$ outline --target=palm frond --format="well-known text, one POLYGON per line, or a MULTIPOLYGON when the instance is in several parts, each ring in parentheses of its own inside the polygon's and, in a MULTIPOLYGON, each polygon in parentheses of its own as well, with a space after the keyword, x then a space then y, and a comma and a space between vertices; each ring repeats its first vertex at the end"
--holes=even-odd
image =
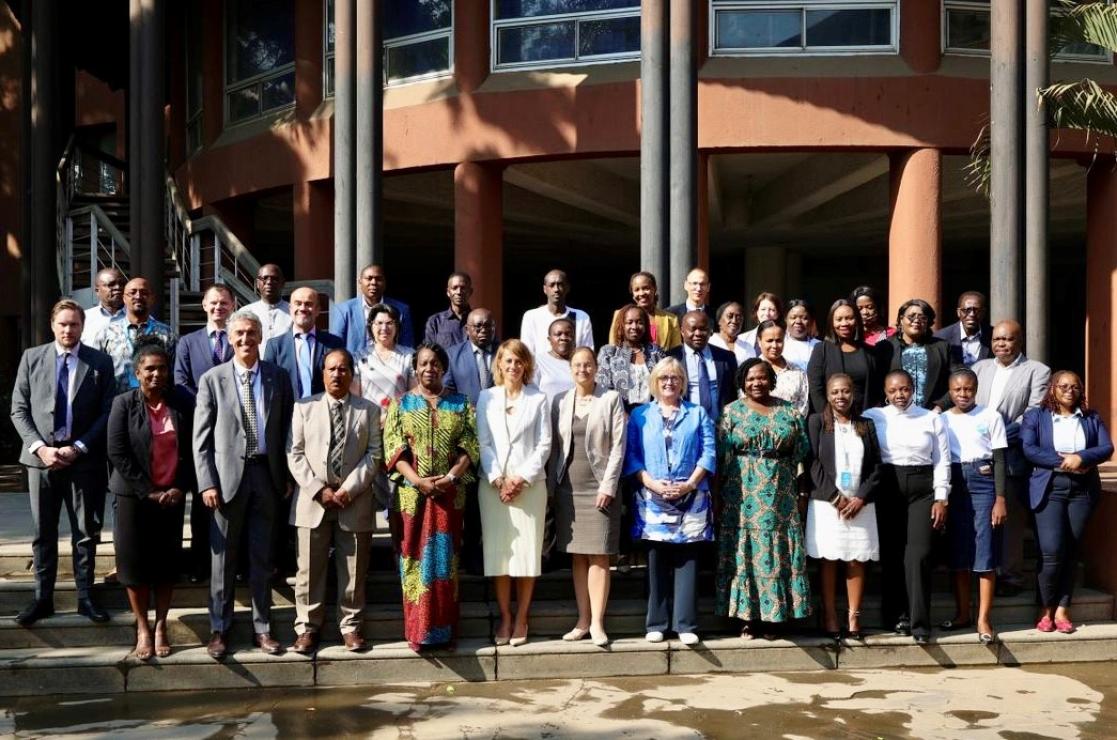
POLYGON ((1080 81, 1055 83, 1038 91, 1038 103, 1047 109, 1053 127, 1085 131, 1088 138, 1102 136, 1117 137, 1117 96, 1104 89, 1093 80, 1087 78, 1080 81))
POLYGON ((1052 15, 1049 28, 1052 54, 1056 53, 1071 45, 1092 44, 1106 49, 1117 54, 1117 6, 1104 1, 1078 2, 1071 0, 1058 0, 1062 10, 1052 15))
POLYGON ((978 134, 970 149, 970 160, 964 167, 966 185, 988 198, 989 194, 991 174, 990 139, 990 128, 988 122, 984 122, 978 134))

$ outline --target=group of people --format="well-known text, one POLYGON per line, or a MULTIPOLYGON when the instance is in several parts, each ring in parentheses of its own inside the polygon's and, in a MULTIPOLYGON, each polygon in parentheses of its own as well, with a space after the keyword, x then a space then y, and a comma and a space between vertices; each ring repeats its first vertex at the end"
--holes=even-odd
POLYGON ((471 276, 454 272, 445 285, 449 308, 430 317, 417 343, 408 305, 386 296, 386 274, 379 264, 361 270, 358 297, 332 306, 328 332, 318 328, 321 297, 312 287, 297 287, 286 301, 280 268, 265 264, 255 278, 260 300, 237 310, 228 286, 214 284, 203 295, 207 326, 180 338, 154 317, 148 281, 105 269, 97 277, 98 304, 87 310, 65 298, 51 312, 52 341, 23 353, 13 394, 12 418, 23 440, 34 521, 35 598, 17 618, 25 627, 53 613, 59 515, 64 505, 70 518, 79 612, 98 622, 109 619, 90 591, 107 490, 113 495, 117 580, 126 587, 136 622, 136 658, 170 654, 166 622, 181 564, 191 581, 209 580, 210 656, 222 660, 228 649, 237 576, 247 568, 255 645, 270 655, 283 651, 270 622, 272 577, 295 570, 295 653, 314 653, 324 624, 329 560, 335 558, 338 619, 345 648, 360 652, 371 535, 377 511, 387 511, 402 589, 404 637, 413 650, 454 645, 459 623, 458 579, 463 569, 491 577, 500 615, 493 642, 517 647, 528 640, 533 589, 546 555, 569 554, 578 615, 563 640, 609 644, 605 618, 614 556, 646 556, 648 584, 646 640, 698 644, 698 570, 713 566, 717 614, 740 620, 742 639, 771 635, 774 625, 810 616, 813 607, 807 557, 820 561, 821 628, 836 638, 861 639, 866 562, 881 561, 884 626, 924 644, 931 634, 930 575, 935 549, 942 549, 954 576, 957 612, 940 629, 972 628, 983 643, 997 639, 990 611, 997 590, 1021 588, 1023 530, 1032 523, 1041 555, 1037 568, 1040 631, 1072 632, 1071 602, 1078 545, 1100 491, 1097 467, 1114 452, 1106 427, 1088 405, 1077 373, 1051 370, 1025 356, 1018 322, 985 323, 985 298, 973 291, 959 297, 956 322, 934 334, 935 310, 923 299, 907 300, 889 327, 870 287, 833 302, 819 328, 808 303, 762 292, 748 309, 738 301, 711 307, 709 275, 699 268, 685 276, 686 302, 661 309, 655 275, 639 271, 628 281, 631 301, 614 312, 606 344, 595 350, 591 318, 568 304, 569 278, 558 269, 543 277, 545 304, 524 313, 518 337, 500 340, 491 310, 471 305, 471 276), (186 496, 191 496, 191 554, 181 553, 186 496), (844 565, 847 613, 838 615, 837 575, 844 565), (971 575, 978 575, 978 608, 972 615, 971 575))

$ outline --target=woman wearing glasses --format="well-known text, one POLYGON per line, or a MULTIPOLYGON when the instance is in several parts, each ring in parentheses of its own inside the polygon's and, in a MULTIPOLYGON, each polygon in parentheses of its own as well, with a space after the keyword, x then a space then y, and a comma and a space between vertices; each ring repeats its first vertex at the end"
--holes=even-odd
POLYGON ((917 298, 906 301, 900 308, 897 315, 897 334, 876 346, 887 360, 884 366, 890 370, 902 369, 911 376, 913 383, 913 404, 928 409, 946 410, 951 404, 948 392, 948 380, 951 369, 948 342, 932 335, 932 327, 936 315, 933 309, 926 301, 917 298))
POLYGON ((1069 612, 1074 580, 1073 571, 1079 545, 1100 493, 1100 480, 1097 467, 1112 456, 1114 449, 1110 436, 1098 413, 1088 408, 1082 382, 1076 373, 1064 370, 1053 374, 1045 397, 1040 406, 1026 412, 1022 420, 1021 437, 1025 456, 1033 466, 1029 495, 1041 561, 1037 576, 1041 615, 1036 627, 1043 632, 1071 633, 1075 631, 1069 612))

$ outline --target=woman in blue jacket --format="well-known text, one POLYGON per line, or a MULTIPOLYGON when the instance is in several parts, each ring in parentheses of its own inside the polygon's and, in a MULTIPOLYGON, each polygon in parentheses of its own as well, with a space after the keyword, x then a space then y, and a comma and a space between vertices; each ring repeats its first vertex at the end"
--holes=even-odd
POLYGON ((1039 408, 1029 410, 1022 420, 1021 437, 1025 456, 1034 465, 1029 488, 1030 507, 1034 513, 1036 533, 1041 559, 1037 580, 1042 612, 1036 626, 1042 632, 1071 633, 1076 629, 1070 619, 1069 610, 1073 586, 1073 566, 1077 558, 1078 547, 1100 493, 1100 480, 1097 467, 1112 456, 1114 448, 1109 435, 1099 415, 1088 408, 1081 379, 1075 372, 1063 370, 1052 374, 1047 393, 1039 408))
POLYGON ((697 576, 699 543, 713 540, 712 505, 707 477, 715 472, 716 449, 714 424, 702 407, 683 399, 688 380, 683 365, 675 358, 665 358, 655 365, 649 379, 653 401, 635 408, 629 420, 624 474, 635 480, 633 538, 647 541, 649 590, 646 637, 649 642, 661 642, 672 625, 683 645, 697 644, 697 576), (672 600, 673 604, 673 626, 667 608, 672 600))

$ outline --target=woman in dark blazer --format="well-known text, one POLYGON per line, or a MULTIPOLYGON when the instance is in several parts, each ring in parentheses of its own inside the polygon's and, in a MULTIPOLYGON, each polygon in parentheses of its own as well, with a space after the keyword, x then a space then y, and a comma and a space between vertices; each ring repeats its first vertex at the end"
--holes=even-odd
POLYGON ((1112 457, 1114 446, 1100 415, 1088 408, 1081 379, 1076 373, 1064 370, 1052 374, 1047 393, 1040 406, 1026 412, 1022 420, 1021 435, 1024 455, 1034 466, 1030 481, 1029 496, 1041 558, 1037 576, 1041 613, 1036 629, 1045 632, 1071 633, 1075 629, 1069 614, 1073 585, 1073 572, 1079 544, 1099 496, 1101 481, 1096 467, 1112 457))
POLYGON ((865 344, 860 316, 855 306, 849 300, 839 299, 831 305, 826 322, 824 340, 813 347, 807 370, 811 412, 820 412, 827 406, 826 385, 828 378, 837 373, 845 374, 851 378, 853 385, 853 402, 856 413, 883 403, 882 389, 884 372, 875 350, 865 344))
POLYGON ((931 305, 921 299, 910 299, 900 306, 897 316, 897 333, 886 341, 877 345, 884 366, 888 371, 902 369, 912 376, 915 385, 913 403, 928 409, 937 407, 940 411, 948 409, 952 405, 949 398, 948 387, 951 365, 948 342, 933 335, 932 328, 936 314, 931 305))
POLYGON ((828 403, 820 413, 812 414, 808 420, 808 433, 811 449, 809 464, 810 499, 805 540, 808 555, 820 561, 824 630, 837 640, 841 633, 836 613, 836 580, 839 561, 846 563, 847 617, 847 634, 852 639, 861 640, 862 634, 859 618, 865 580, 865 562, 879 560, 879 540, 874 499, 881 482, 880 465, 881 455, 874 424, 856 413, 853 407, 853 380, 847 375, 838 372, 830 377, 826 385, 828 403))
POLYGON ((118 581, 125 586, 136 621, 136 646, 133 654, 140 660, 167 656, 171 652, 165 625, 181 555, 185 493, 195 488, 194 469, 191 452, 192 422, 190 399, 170 384, 171 370, 169 355, 159 340, 139 339, 132 362, 140 387, 115 397, 108 423, 108 456, 112 469, 109 488, 114 497, 114 540, 118 581), (149 597, 154 589, 156 618, 154 633, 148 620, 149 597))

